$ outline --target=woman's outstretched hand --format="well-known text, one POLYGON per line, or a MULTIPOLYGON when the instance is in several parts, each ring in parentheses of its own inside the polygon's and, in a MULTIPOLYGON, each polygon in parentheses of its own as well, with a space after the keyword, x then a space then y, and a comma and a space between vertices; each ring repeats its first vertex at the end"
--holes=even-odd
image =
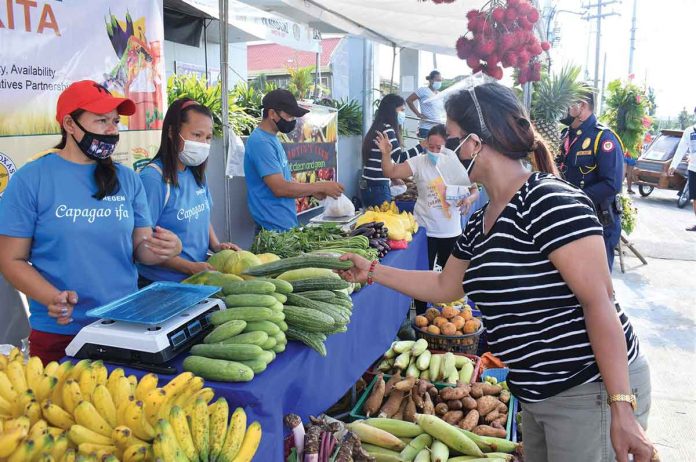
POLYGON ((339 260, 353 262, 354 266, 350 269, 341 271, 337 271, 341 278, 349 282, 358 283, 365 283, 367 280, 368 274, 371 264, 369 260, 355 254, 348 253, 341 256, 339 260))

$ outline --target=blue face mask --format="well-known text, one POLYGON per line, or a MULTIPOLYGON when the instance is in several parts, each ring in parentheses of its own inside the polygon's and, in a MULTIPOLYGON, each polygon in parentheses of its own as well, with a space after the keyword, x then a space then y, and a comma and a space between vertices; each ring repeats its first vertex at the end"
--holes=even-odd
POLYGON ((406 116, 405 111, 398 111, 397 114, 397 120, 399 124, 403 126, 404 125, 406 120, 406 116))
POLYGON ((435 90, 439 90, 441 87, 442 86, 442 82, 440 81, 436 81, 432 83, 432 88, 435 90))
POLYGON ((428 150, 426 152, 428 158, 433 165, 437 165, 437 163, 439 159, 439 155, 428 150))

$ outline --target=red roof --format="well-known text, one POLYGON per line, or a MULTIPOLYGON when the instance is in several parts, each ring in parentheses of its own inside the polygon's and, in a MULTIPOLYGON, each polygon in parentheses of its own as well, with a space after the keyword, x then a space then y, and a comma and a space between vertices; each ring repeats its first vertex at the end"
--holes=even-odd
MULTIPOLYGON (((294 49, 276 44, 268 43, 270 44, 247 45, 247 69, 249 74, 270 73, 285 73, 286 67, 303 67, 316 65, 316 54, 312 52, 299 51, 294 49)), ((324 39, 321 42, 322 51, 320 57, 320 64, 322 68, 329 67, 333 53, 342 39, 341 37, 324 39)))

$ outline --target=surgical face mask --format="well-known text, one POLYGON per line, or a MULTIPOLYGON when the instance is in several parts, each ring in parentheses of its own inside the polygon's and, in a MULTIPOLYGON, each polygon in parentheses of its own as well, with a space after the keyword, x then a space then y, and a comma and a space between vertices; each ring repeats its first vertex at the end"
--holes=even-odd
POLYGON ((279 115, 279 120, 274 122, 280 132, 286 134, 291 132, 296 128, 297 120, 288 121, 279 115))
POLYGON ((185 166, 192 167, 198 166, 205 162, 209 156, 210 148, 210 144, 185 139, 179 135, 184 142, 184 146, 182 150, 178 155, 179 159, 185 166))
POLYGON ((403 126, 404 125, 406 120, 406 116, 405 111, 397 111, 397 118, 398 124, 403 126))
POLYGON ((79 141, 72 135, 81 151, 89 158, 93 160, 103 160, 110 157, 114 152, 119 139, 119 134, 112 135, 98 134, 88 131, 76 120, 74 120, 75 124, 84 132, 83 138, 79 141))
POLYGON ((433 165, 437 165, 437 163, 439 159, 439 154, 428 150, 426 152, 428 158, 433 165))
POLYGON ((471 133, 465 137, 453 151, 456 153, 462 164, 466 169, 468 174, 470 175, 474 165, 476 159, 479 155, 480 151, 473 154, 471 159, 461 159, 459 156, 459 150, 461 147, 468 139, 471 135, 471 133))
POLYGON ((442 86, 442 82, 440 81, 436 81, 432 83, 432 88, 435 90, 439 90, 441 87, 442 86))

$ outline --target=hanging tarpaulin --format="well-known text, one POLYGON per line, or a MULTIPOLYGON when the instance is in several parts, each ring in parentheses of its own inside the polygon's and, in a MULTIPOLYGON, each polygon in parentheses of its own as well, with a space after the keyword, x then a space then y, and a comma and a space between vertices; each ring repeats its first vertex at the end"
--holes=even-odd
MULTIPOLYGON (((228 23, 233 26, 255 36, 260 40, 265 40, 298 50, 313 52, 320 52, 320 33, 307 25, 289 20, 246 4, 236 0, 228 0, 229 8, 229 14, 228 23)), ((218 0, 183 0, 187 3, 212 17, 218 18, 218 0)))
MULTIPOLYGON (((128 165, 151 156, 159 142, 165 102, 166 83, 164 74, 162 0, 123 0, 116 2, 105 0, 46 0, 20 3, 15 1, 0 2, 0 42, 3 48, 0 69, 0 162, 19 168, 32 155, 55 145, 59 139, 59 126, 55 119, 57 98, 74 81, 89 79, 100 83, 116 96, 132 98, 137 108, 135 115, 121 118, 121 138, 114 159, 128 165)), ((0 177, 0 187, 6 183, 0 177)))

